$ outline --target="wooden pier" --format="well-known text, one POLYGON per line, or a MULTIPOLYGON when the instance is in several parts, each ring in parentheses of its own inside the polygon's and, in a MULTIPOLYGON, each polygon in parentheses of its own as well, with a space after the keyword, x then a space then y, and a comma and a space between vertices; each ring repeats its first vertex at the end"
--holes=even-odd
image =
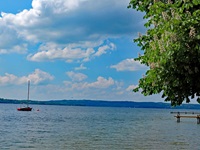
POLYGON ((196 118, 197 120, 197 124, 200 124, 200 113, 194 112, 170 112, 174 114, 174 113, 178 114, 175 116, 173 116, 177 118, 177 122, 179 123, 180 122, 180 118, 196 118), (181 115, 183 114, 197 114, 195 115, 181 115))

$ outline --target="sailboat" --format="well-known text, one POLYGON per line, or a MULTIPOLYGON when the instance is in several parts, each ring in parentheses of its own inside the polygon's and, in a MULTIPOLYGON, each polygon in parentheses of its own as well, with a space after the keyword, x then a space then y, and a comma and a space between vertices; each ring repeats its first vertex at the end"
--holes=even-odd
MULTIPOLYGON (((17 108, 18 111, 31 111, 33 109, 30 107, 29 106, 27 101, 27 103, 27 105, 28 106, 24 107, 17 108)), ((29 101, 29 95, 30 85, 30 81, 28 81, 28 95, 27 100, 28 101, 29 101)))

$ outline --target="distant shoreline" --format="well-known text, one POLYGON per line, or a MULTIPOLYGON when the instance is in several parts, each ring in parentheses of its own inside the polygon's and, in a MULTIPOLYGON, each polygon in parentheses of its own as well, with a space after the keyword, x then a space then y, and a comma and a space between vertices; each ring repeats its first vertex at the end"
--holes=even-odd
MULTIPOLYGON (((41 101, 31 100, 30 99, 29 104, 38 105, 54 105, 73 106, 86 106, 105 107, 121 107, 140 108, 155 108, 174 109, 200 109, 200 105, 198 104, 182 104, 181 106, 173 107, 168 103, 160 102, 143 102, 125 101, 115 101, 97 100, 55 100, 41 101)), ((18 104, 27 103, 27 100, 17 100, 0 98, 0 103, 11 104, 18 104)))

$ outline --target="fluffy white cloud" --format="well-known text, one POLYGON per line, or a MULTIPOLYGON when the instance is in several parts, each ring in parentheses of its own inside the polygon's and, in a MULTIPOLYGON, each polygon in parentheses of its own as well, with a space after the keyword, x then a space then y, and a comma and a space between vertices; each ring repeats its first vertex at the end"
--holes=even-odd
POLYGON ((113 85, 114 84, 114 80, 110 77, 107 79, 103 77, 99 76, 97 79, 97 81, 92 83, 87 84, 86 87, 95 88, 107 88, 113 85))
POLYGON ((35 71, 27 76, 25 76, 19 77, 12 74, 5 73, 5 75, 4 76, 0 76, 0 83, 1 85, 14 84, 18 84, 16 85, 27 83, 28 80, 30 80, 32 84, 42 84, 50 80, 53 80, 54 78, 53 76, 48 73, 38 69, 35 69, 35 71))
POLYGON ((84 70, 88 68, 86 67, 85 67, 82 63, 79 67, 75 67, 75 70, 84 70))
POLYGON ((14 45, 11 47, 5 49, 4 47, 4 49, 0 49, 0 54, 4 54, 15 53, 19 53, 23 54, 27 52, 27 44, 24 44, 20 45, 14 45))
MULTIPOLYGON (((152 101, 152 96, 150 97, 146 97, 144 96, 140 93, 136 93, 132 92, 133 88, 138 87, 135 85, 131 85, 126 88, 123 82, 116 81, 111 78, 105 79, 107 78, 102 77, 98 77, 96 81, 92 82, 78 82, 64 81, 65 86, 59 89, 57 88, 58 91, 62 93, 67 93, 68 97, 70 96, 70 98, 72 97, 76 99, 92 99, 111 100, 118 100, 137 101, 143 102, 146 101, 152 101)), ((160 101, 160 97, 158 96, 154 96, 154 100, 156 101, 160 101)))
POLYGON ((132 85, 128 86, 129 87, 125 90, 128 91, 132 91, 135 87, 136 89, 137 85, 132 85))
POLYGON ((116 69, 118 71, 129 71, 144 70, 148 68, 144 65, 142 63, 141 65, 139 61, 135 61, 134 59, 128 59, 124 60, 115 65, 113 65, 109 68, 113 68, 116 69))
POLYGON ((114 50, 116 48, 115 44, 111 43, 107 44, 109 45, 104 45, 98 48, 98 51, 93 55, 96 56, 101 56, 102 54, 106 54, 108 50, 114 50))
MULTIPOLYGON (((16 14, 6 13, 1 13, 0 23, 0 27, 3 29, 4 33, 0 33, 0 39, 6 38, 3 40, 10 44, 8 45, 13 48, 18 42, 19 47, 22 44, 31 44, 35 42, 42 43, 50 43, 54 42, 58 45, 63 44, 67 44, 85 42, 91 42, 96 43, 99 41, 105 40, 112 37, 117 37, 123 35, 130 35, 134 33, 136 29, 142 26, 138 23, 138 19, 142 20, 142 14, 132 10, 126 8, 130 0, 102 0, 100 1, 88 0, 33 0, 32 2, 32 9, 26 10, 26 9, 16 14)), ((95 56, 99 56, 105 53, 109 46, 101 46, 95 56)), ((35 57, 39 58, 43 57, 48 56, 45 52, 38 52, 35 57)), ((0 49, 8 50, 7 44, 0 45, 0 49)), ((63 51, 66 46, 64 46, 59 52, 63 55, 63 51)), ((55 59, 63 59, 60 57, 55 57, 55 59)), ((113 48, 112 45, 109 45, 110 48, 113 48)), ((70 49, 75 51, 78 49, 70 49)), ((37 58, 31 58, 34 60, 37 58)))
POLYGON ((79 82, 84 80, 88 77, 84 74, 80 73, 76 73, 72 71, 66 73, 68 76, 69 77, 73 80, 71 81, 78 81, 79 82))
MULTIPOLYGON (((95 51, 96 47, 93 47, 83 48, 85 45, 84 43, 82 48, 81 49, 81 44, 77 45, 78 44, 74 44, 66 45, 66 47, 62 48, 63 46, 62 45, 58 45, 54 43, 48 43, 44 45, 43 45, 40 47, 38 52, 34 54, 29 54, 27 58, 28 60, 33 61, 45 61, 61 59, 61 60, 65 60, 66 62, 81 61, 85 62, 86 61, 90 61, 90 59, 101 55, 106 53, 110 50, 114 50, 115 49, 115 45, 112 43, 107 43, 106 45, 102 45, 100 42, 101 45, 94 45, 98 47, 99 47, 95 54, 95 51)), ((92 44, 89 46, 93 46, 92 44)), ((88 46, 90 45, 88 44, 87 44, 88 46)))
POLYGON ((71 91, 72 89, 75 90, 73 89, 79 90, 94 89, 104 89, 109 87, 115 84, 114 80, 110 77, 107 79, 103 77, 99 76, 97 79, 97 81, 89 83, 90 82, 74 82, 66 81, 64 82, 67 87, 70 87, 71 91))
POLYGON ((48 73, 43 71, 39 69, 35 69, 35 70, 32 74, 28 75, 28 79, 31 80, 32 83, 35 84, 42 84, 50 80, 52 80, 55 78, 53 76, 48 73))
POLYGON ((4 21, 4 19, 0 18, 0 42, 1 40, 0 45, 0 54, 17 53, 23 53, 27 52, 27 46, 28 46, 26 42, 23 41, 21 37, 18 37, 18 35, 16 31, 9 27, 9 25, 7 25, 4 21))
POLYGON ((85 60, 89 59, 90 56, 95 52, 93 48, 83 49, 85 50, 79 49, 81 48, 66 47, 62 49, 57 47, 57 45, 50 43, 46 44, 48 45, 42 45, 44 46, 40 47, 40 51, 35 54, 30 54, 27 58, 32 61, 44 61, 60 59, 64 60, 68 62, 70 62, 74 60, 85 60))
POLYGON ((53 0, 48 1, 46 0, 33 0, 32 5, 32 6, 34 10, 42 11, 46 10, 44 11, 49 11, 55 14, 61 14, 67 12, 76 8, 77 7, 78 7, 80 1, 78 0, 72 0, 74 1, 68 0, 64 0, 66 1, 60 0, 55 0, 57 1, 53 0))

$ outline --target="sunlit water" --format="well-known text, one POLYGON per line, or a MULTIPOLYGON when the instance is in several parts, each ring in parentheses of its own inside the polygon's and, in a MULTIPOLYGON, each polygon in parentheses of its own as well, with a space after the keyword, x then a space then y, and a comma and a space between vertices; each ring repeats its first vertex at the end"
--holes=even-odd
POLYGON ((35 109, 31 112, 18 112, 16 109, 19 105, 5 104, 0 104, 0 149, 16 150, 20 149, 29 150, 138 150, 196 150, 200 149, 199 142, 200 125, 198 125, 196 119, 187 119, 183 118, 180 123, 177 123, 170 109, 147 109, 125 108, 114 108, 92 107, 80 107, 58 106, 47 106, 31 105, 35 109), (38 108, 41 111, 37 111, 38 108))

